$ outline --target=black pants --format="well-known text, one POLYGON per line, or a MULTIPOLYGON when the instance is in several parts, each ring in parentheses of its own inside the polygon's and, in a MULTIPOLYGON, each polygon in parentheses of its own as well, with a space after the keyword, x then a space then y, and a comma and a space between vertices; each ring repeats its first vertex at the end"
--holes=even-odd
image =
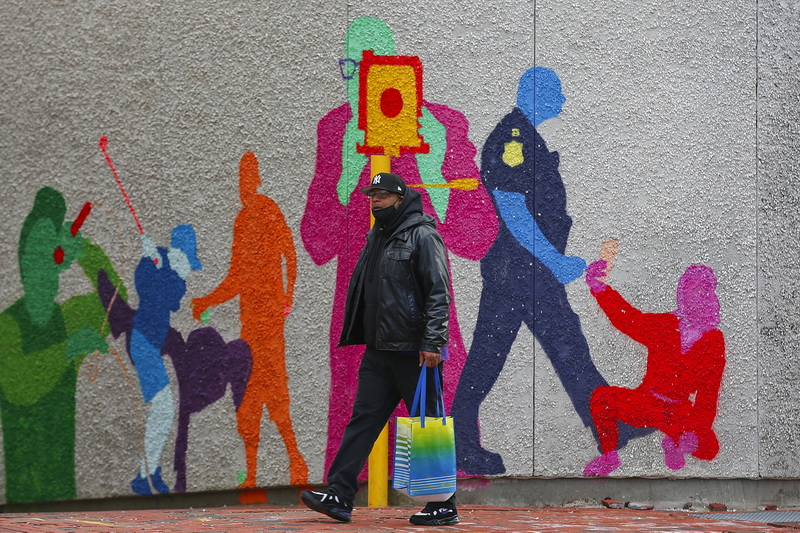
MULTIPOLYGON (((383 351, 368 347, 363 357, 358 376, 358 387, 351 418, 346 427, 337 453, 328 472, 329 490, 347 502, 352 503, 358 490, 357 478, 367 460, 375 441, 402 399, 410 413, 420 373, 418 353, 383 351)), ((426 416, 434 416, 436 411, 435 403, 436 392, 432 369, 428 369, 426 396, 426 416)), ((455 494, 447 502, 455 509, 455 494)), ((442 364, 439 368, 441 378, 442 364)))

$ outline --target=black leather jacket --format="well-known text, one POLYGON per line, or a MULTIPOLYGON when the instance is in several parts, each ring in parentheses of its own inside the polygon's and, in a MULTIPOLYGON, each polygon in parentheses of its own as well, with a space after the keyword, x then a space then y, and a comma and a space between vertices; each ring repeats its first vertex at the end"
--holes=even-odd
MULTIPOLYGON (((435 228, 435 220, 429 214, 411 213, 401 224, 386 242, 381 258, 378 300, 376 349, 398 351, 427 351, 437 353, 448 343, 448 328, 450 301, 448 268, 443 240, 435 228)), ((362 316, 363 308, 362 298, 364 271, 367 252, 374 239, 371 231, 367 236, 367 243, 360 255, 349 284, 345 312, 344 324, 339 346, 365 344, 362 316)))

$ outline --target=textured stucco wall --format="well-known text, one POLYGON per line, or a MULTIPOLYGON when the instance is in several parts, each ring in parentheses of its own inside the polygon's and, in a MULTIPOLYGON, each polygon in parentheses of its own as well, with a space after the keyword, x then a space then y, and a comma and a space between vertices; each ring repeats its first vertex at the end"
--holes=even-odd
MULTIPOLYGON (((190 299, 210 293, 229 272, 235 218, 239 210, 239 160, 249 150, 258 158, 264 193, 277 203, 293 233, 298 265, 293 311, 285 321, 287 371, 294 429, 313 484, 323 479, 330 379, 328 336, 337 264, 316 265, 304 248, 300 228, 317 154, 317 122, 348 98, 337 66, 348 24, 359 16, 377 17, 390 26, 400 55, 418 56, 424 66, 424 99, 461 111, 469 122, 469 138, 479 151, 498 121, 515 106, 518 77, 532 66, 548 66, 559 75, 567 101, 561 114, 537 127, 551 150, 558 151, 572 228, 566 253, 593 261, 603 239, 615 238, 621 244, 610 282, 633 304, 644 311, 673 311, 677 279, 690 263, 704 263, 716 271, 727 357, 715 426, 722 448, 714 461, 689 460, 679 476, 703 478, 788 478, 800 475, 797 451, 798 250, 797 105, 797 7, 778 2, 732 1, 703 6, 679 1, 465 2, 221 2, 193 4, 107 2, 70 5, 12 0, 0 7, 2 86, 0 106, 0 194, 5 222, 0 229, 0 309, 5 309, 23 295, 17 256, 20 230, 38 189, 51 185, 65 196, 69 221, 87 200, 95 205, 81 232, 104 249, 129 289, 131 306, 138 304, 132 276, 141 253, 138 232, 97 143, 102 136, 146 232, 159 245, 168 245, 171 228, 185 222, 195 227, 203 269, 188 276, 186 295, 170 323, 185 334, 199 326, 189 310, 190 299)), ((598 450, 591 432, 581 423, 544 352, 523 325, 504 368, 480 411, 484 447, 502 455, 508 476, 578 477, 598 450)), ((114 355, 89 355, 79 369, 76 394, 75 479, 77 499, 129 495, 143 445, 144 414, 139 385, 122 341, 113 340, 114 355)), ((230 390, 225 397, 192 417, 187 454, 187 491, 235 489, 247 467, 230 390)), ((566 287, 597 367, 610 384, 637 386, 645 367, 645 349, 611 327, 580 278, 566 287)), ((479 262, 452 255, 453 282, 464 344, 470 348, 481 292, 479 262)), ((279 486, 290 483, 289 460, 277 427, 264 413, 259 454, 258 485, 279 486)), ((620 476, 675 476, 664 464, 660 432, 651 433, 622 449, 620 476)), ((241 335, 237 299, 211 309, 210 323, 228 341, 241 335)), ((75 265, 61 276, 58 302, 93 289, 75 265)), ((174 426, 162 458, 165 482, 173 484, 174 426)), ((8 466, 0 460, 0 499, 6 500, 4 480, 8 466)))
POLYGON ((796 156, 798 149, 798 103, 800 96, 800 86, 796 74, 798 60, 794 51, 798 45, 797 29, 800 25, 800 6, 778 2, 759 2, 758 79, 757 165, 758 171, 758 301, 759 361, 758 388, 759 436, 759 474, 768 477, 794 477, 800 462, 797 449, 798 425, 781 422, 795 419, 800 401, 797 388, 798 370, 792 360, 798 354, 800 294, 797 281, 800 270, 797 259, 800 246, 800 181, 796 156))

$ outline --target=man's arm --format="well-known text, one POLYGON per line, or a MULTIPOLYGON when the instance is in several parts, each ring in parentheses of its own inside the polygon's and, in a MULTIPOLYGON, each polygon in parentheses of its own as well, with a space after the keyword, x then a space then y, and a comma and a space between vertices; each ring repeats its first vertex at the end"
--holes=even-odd
POLYGON ((242 214, 240 213, 235 220, 233 230, 233 243, 229 268, 225 278, 208 294, 204 296, 193 298, 190 305, 195 320, 203 320, 202 315, 211 307, 217 306, 238 296, 241 290, 242 281, 240 271, 242 247, 235 244, 247 241, 247 235, 246 222, 241 221, 242 214))
POLYGON ((582 258, 575 256, 566 256, 560 253, 546 238, 533 217, 526 207, 524 194, 495 190, 493 194, 499 208, 500 215, 515 238, 520 244, 552 271, 558 281, 565 284, 573 281, 583 274, 587 264, 582 258))
POLYGON ((424 363, 428 366, 436 366, 440 361, 441 350, 449 341, 448 330, 450 306, 449 277, 444 243, 440 235, 434 231, 426 235, 421 236, 416 253, 416 275, 423 298, 425 329, 420 352, 420 363, 424 363))

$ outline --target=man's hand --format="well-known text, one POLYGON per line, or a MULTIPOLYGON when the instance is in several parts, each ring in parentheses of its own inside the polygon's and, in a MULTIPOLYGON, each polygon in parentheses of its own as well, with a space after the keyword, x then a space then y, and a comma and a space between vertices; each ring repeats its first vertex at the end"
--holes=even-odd
POLYGON ((424 365, 430 368, 438 366, 441 361, 441 354, 432 352, 424 351, 419 351, 420 359, 420 367, 424 365))

